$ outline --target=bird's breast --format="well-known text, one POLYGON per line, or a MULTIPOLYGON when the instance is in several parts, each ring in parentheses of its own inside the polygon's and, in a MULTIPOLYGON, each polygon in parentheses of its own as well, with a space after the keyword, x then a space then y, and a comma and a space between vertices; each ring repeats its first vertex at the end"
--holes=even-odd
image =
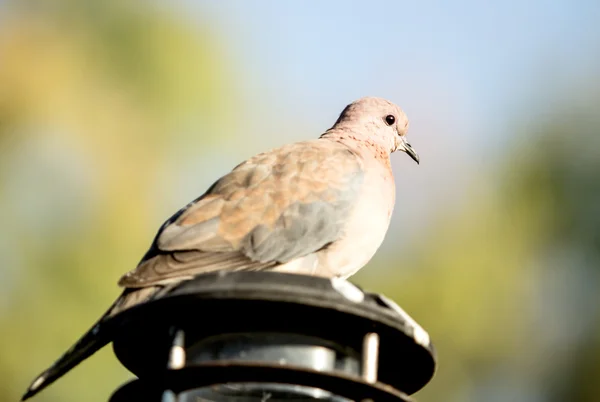
POLYGON ((320 269, 335 272, 336 276, 347 277, 353 274, 369 262, 383 242, 388 229, 395 201, 395 187, 393 177, 390 172, 386 172, 382 169, 366 169, 366 176, 356 203, 345 226, 343 237, 329 248, 319 262, 320 269))

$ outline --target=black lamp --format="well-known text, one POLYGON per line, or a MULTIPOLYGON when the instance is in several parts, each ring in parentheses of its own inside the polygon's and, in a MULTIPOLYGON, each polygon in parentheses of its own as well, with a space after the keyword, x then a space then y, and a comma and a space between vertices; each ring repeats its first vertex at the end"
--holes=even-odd
POLYGON ((163 298, 137 306, 113 318, 110 326, 116 335, 113 345, 115 353, 122 364, 138 377, 113 393, 109 402, 153 401, 170 402, 241 402, 314 401, 349 402, 354 401, 395 402, 411 400, 408 396, 422 388, 432 377, 435 370, 435 352, 426 332, 393 302, 383 296, 364 292, 348 281, 270 272, 224 272, 199 276, 174 288, 163 298))

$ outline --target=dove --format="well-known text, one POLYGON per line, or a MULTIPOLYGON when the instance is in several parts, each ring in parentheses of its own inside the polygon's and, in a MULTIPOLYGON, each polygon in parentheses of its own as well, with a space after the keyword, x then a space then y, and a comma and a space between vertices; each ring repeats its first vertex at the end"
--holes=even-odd
POLYGON ((286 145, 257 155, 236 166, 233 170, 219 179, 203 194, 178 211, 160 227, 149 249, 135 269, 123 275, 118 284, 124 289, 121 295, 95 325, 61 357, 31 383, 22 400, 30 398, 111 341, 102 332, 103 321, 131 307, 157 298, 171 287, 202 274, 218 271, 259 271, 263 270, 346 279, 368 263, 380 246, 388 229, 395 202, 395 185, 390 162, 391 152, 403 151, 419 164, 419 157, 406 139, 409 122, 406 115, 397 105, 383 98, 363 97, 346 106, 333 126, 318 138, 286 145))

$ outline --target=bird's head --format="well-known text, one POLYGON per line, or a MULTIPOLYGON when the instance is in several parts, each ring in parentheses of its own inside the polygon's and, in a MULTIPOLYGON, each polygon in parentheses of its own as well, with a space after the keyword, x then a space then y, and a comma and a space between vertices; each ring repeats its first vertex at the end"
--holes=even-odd
POLYGON ((415 162, 419 163, 419 156, 406 139, 409 123, 408 118, 401 108, 386 99, 375 97, 365 97, 355 101, 347 106, 342 112, 332 129, 336 128, 349 130, 357 135, 366 136, 369 138, 363 138, 374 142, 390 152, 401 151, 406 152, 415 162))

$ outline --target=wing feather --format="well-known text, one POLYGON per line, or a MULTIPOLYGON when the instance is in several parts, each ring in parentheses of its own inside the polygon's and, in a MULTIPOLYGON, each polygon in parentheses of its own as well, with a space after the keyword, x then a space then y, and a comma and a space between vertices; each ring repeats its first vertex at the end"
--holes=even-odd
POLYGON ((237 166, 234 170, 217 181, 206 193, 177 213, 162 226, 151 247, 136 269, 123 276, 118 284, 125 287, 142 287, 167 283, 218 270, 259 270, 268 269, 317 251, 343 237, 344 224, 359 193, 363 178, 360 160, 343 145, 329 141, 315 140, 286 146, 257 156, 237 166))

